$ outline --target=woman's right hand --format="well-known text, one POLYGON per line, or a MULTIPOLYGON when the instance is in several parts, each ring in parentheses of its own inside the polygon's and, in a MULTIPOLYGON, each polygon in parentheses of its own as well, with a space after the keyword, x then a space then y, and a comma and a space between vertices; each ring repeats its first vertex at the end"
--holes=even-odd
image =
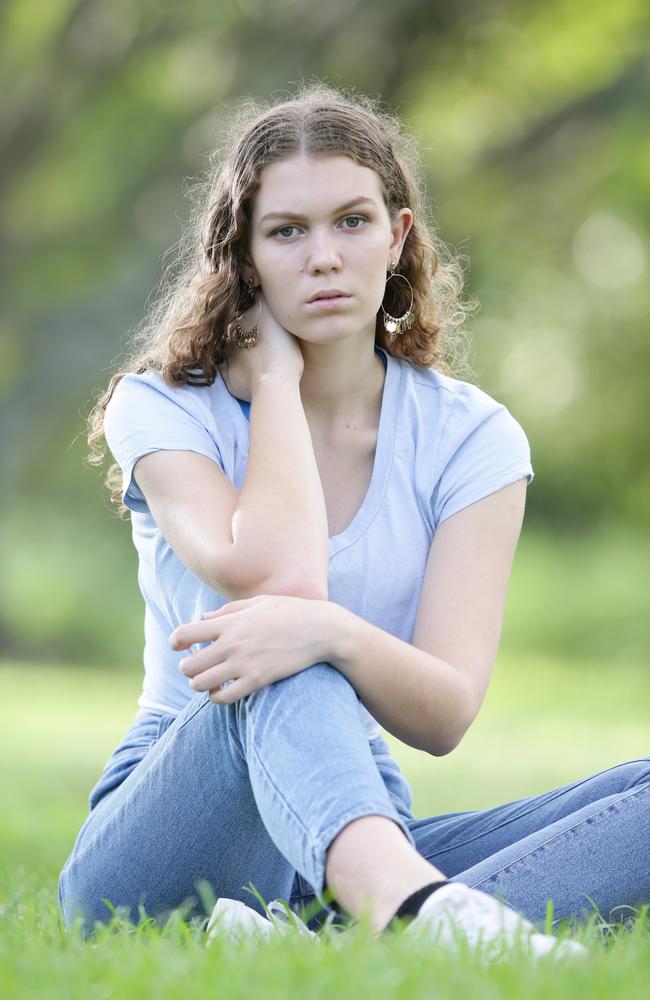
MULTIPOLYGON (((233 343, 228 346, 225 360, 219 369, 230 393, 240 399, 248 402, 252 400, 253 390, 262 375, 274 372, 288 373, 300 381, 305 365, 298 339, 287 331, 276 319, 269 307, 260 288, 258 287, 254 304, 238 320, 244 330, 249 330, 256 324, 260 332, 256 345, 243 349, 233 343)), ((229 327, 234 326, 234 320, 229 327)))

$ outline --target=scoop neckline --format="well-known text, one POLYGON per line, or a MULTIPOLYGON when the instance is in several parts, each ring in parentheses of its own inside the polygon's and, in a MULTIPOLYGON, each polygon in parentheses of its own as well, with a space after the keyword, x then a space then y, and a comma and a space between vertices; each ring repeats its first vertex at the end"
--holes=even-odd
MULTIPOLYGON (((393 459, 395 439, 397 430, 397 414, 403 376, 402 365, 386 351, 375 344, 375 351, 380 351, 386 359, 386 368, 372 473, 366 494, 354 517, 343 531, 328 538, 330 560, 344 550, 356 543, 366 531, 379 511, 387 488, 393 459)), ((248 459, 249 423, 236 397, 230 392, 222 379, 225 390, 238 414, 239 426, 244 428, 246 445, 246 460, 248 459)))

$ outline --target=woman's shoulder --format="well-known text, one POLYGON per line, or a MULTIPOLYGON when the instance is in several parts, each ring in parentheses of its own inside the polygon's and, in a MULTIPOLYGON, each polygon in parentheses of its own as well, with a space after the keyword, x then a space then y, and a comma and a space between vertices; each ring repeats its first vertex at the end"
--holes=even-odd
POLYGON ((189 384, 178 386, 169 385, 159 371, 147 370, 143 372, 128 372, 119 380, 107 405, 104 416, 104 433, 113 455, 133 454, 153 443, 158 447, 173 447, 200 450, 199 443, 209 440, 219 448, 236 433, 236 425, 216 383, 211 386, 189 384))
POLYGON ((207 421, 213 416, 215 399, 218 395, 218 388, 216 383, 212 386, 199 385, 188 383, 184 385, 170 385, 159 370, 148 369, 142 372, 128 372, 122 376, 116 385, 107 407, 107 413, 111 410, 119 410, 125 407, 133 413, 141 409, 152 412, 162 409, 170 411, 179 408, 207 421))
POLYGON ((408 365, 409 375, 416 398, 421 405, 429 410, 434 409, 439 420, 443 423, 450 418, 455 422, 480 422, 493 413, 506 409, 505 405, 476 384, 441 372, 432 368, 425 368, 408 365))
POLYGON ((529 453, 529 444, 525 430, 505 404, 474 383, 447 375, 433 369, 414 368, 410 365, 413 401, 411 418, 414 426, 414 436, 423 442, 425 454, 433 445, 441 466, 454 455, 472 455, 475 448, 480 452, 493 453, 497 450, 525 455, 529 453))
POLYGON ((152 369, 148 369, 142 372, 134 371, 129 371, 123 374, 117 384, 114 394, 121 393, 136 393, 141 390, 154 390, 170 397, 179 399, 188 398, 196 395, 199 389, 204 387, 188 383, 184 385, 171 385, 165 379, 161 371, 152 369))
POLYGON ((435 530, 445 518, 523 476, 532 481, 534 475, 531 463, 530 446, 524 430, 505 405, 474 383, 447 375, 432 369, 418 369, 409 374, 412 386, 413 438, 416 442, 416 462, 421 472, 426 494, 430 498, 435 530))

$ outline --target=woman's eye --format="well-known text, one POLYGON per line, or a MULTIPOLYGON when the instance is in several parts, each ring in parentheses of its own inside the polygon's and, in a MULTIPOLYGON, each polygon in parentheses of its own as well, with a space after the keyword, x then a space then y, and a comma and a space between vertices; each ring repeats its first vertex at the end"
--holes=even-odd
MULTIPOLYGON (((351 220, 357 222, 362 223, 366 221, 364 217, 360 216, 348 216, 342 221, 346 222, 351 220)), ((352 227, 354 229, 361 228, 357 225, 352 227)))
MULTIPOLYGON (((272 235, 275 236, 279 236, 282 238, 290 238, 292 234, 290 231, 298 228, 300 228, 294 225, 286 225, 274 231, 272 235)), ((346 228, 355 230, 359 228, 361 224, 367 221, 364 216, 356 216, 355 215, 346 217, 341 221, 346 222, 352 221, 359 224, 356 225, 343 227, 346 228)))

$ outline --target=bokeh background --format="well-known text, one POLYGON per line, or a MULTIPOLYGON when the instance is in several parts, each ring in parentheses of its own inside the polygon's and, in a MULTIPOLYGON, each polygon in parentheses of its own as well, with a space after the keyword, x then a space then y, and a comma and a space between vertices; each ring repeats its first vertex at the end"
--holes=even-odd
POLYGON ((3 739, 0 838, 6 883, 15 889, 18 870, 53 876, 86 812, 86 798, 103 762, 131 720, 141 679, 143 610, 128 522, 115 517, 99 471, 86 465, 86 416, 114 370, 189 213, 186 184, 205 168, 222 123, 241 97, 281 98, 313 78, 379 96, 420 143, 431 206, 443 239, 468 258, 468 292, 482 303, 472 323, 474 382, 508 406, 528 433, 536 478, 529 490, 525 523, 514 567, 495 679, 478 721, 454 755, 435 760, 391 742, 412 779, 419 812, 480 806, 545 789, 648 751, 650 503, 649 401, 650 15, 646 0, 403 0, 216 0, 7 0, 0 12, 3 258, 0 331, 2 435, 0 731, 3 739))

